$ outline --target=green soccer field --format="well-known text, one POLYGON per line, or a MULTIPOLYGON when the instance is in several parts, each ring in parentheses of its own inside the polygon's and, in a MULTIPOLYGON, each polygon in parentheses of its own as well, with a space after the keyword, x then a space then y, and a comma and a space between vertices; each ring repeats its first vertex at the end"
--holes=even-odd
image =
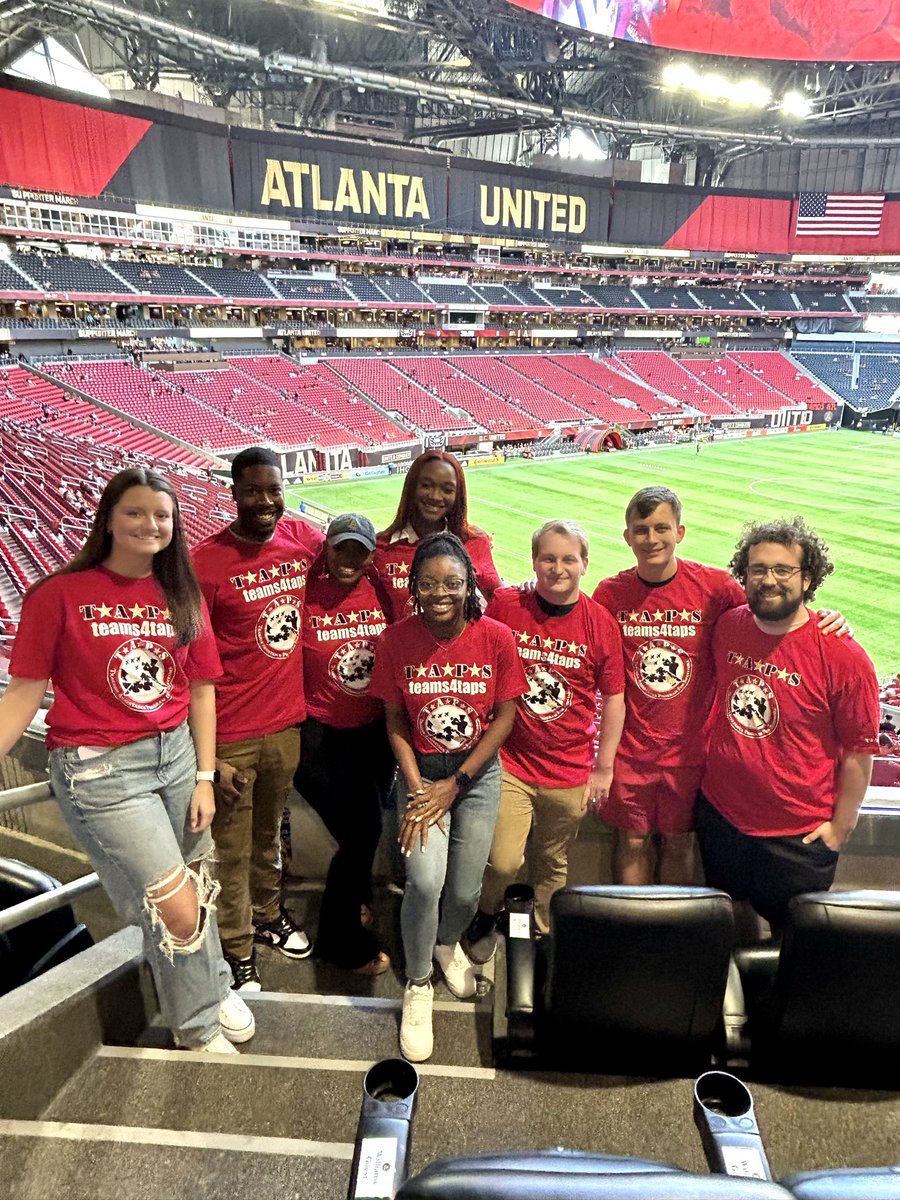
MULTIPOLYGON (((670 486, 682 497, 687 533, 680 553, 708 564, 726 566, 743 521, 799 513, 814 525, 830 546, 837 570, 818 593, 817 604, 842 609, 874 661, 880 678, 900 670, 900 623, 896 612, 900 577, 900 441, 879 435, 830 432, 704 444, 699 455, 692 445, 558 459, 519 461, 496 467, 474 468, 467 473, 471 520, 492 534, 497 568, 511 582, 531 575, 530 534, 543 521, 557 517, 576 518, 587 530, 591 543, 588 591, 602 578, 634 563, 621 535, 625 503, 638 488, 654 484, 670 486)), ((396 477, 291 488, 290 499, 297 506, 303 496, 336 512, 359 511, 369 515, 378 530, 388 524, 396 509, 404 478, 396 477)))

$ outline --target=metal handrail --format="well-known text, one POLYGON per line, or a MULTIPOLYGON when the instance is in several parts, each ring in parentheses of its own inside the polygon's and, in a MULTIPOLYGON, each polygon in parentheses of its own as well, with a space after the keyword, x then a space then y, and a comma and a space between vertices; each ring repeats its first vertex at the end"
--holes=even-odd
POLYGON ((0 812, 23 807, 53 798, 48 780, 34 783, 13 788, 0 792, 0 812))
POLYGON ((33 920, 63 907, 76 898, 99 887, 101 882, 95 872, 65 884, 48 892, 21 902, 0 912, 0 936, 33 920))

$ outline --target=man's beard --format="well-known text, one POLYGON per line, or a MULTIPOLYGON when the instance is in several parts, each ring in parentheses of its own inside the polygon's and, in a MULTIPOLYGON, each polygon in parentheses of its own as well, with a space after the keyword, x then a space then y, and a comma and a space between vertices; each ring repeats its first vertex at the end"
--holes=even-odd
POLYGON ((768 594, 762 595, 758 591, 748 597, 748 605, 752 613, 761 620, 774 622, 784 620, 794 615, 803 604, 803 595, 796 597, 789 596, 780 591, 776 594, 768 594))

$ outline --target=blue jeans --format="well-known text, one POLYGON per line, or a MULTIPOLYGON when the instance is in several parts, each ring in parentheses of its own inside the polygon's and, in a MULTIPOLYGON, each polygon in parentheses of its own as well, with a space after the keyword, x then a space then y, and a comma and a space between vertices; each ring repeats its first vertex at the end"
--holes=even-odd
MULTIPOLYGON (((479 773, 463 796, 457 798, 443 819, 447 831, 445 836, 435 825, 430 830, 425 850, 415 849, 406 860, 406 884, 401 909, 401 927, 407 977, 418 984, 430 978, 434 944, 452 945, 458 942, 476 911, 500 802, 501 771, 499 758, 495 757, 479 773)), ((460 768, 466 753, 416 755, 422 779, 447 778, 460 768)))
POLYGON ((120 918, 143 928, 145 956, 151 969, 164 1022, 172 1029, 177 1045, 190 1049, 204 1045, 220 1031, 218 1008, 231 986, 231 973, 223 959, 213 905, 217 890, 206 865, 213 849, 210 830, 194 834, 187 826, 191 797, 195 784, 196 756, 186 722, 178 728, 84 757, 78 747, 61 747, 50 753, 49 768, 53 791, 70 832, 86 852, 120 918), (146 892, 174 873, 183 873, 185 864, 199 864, 199 870, 188 870, 189 882, 197 889, 201 918, 196 935, 184 942, 175 942, 146 892))

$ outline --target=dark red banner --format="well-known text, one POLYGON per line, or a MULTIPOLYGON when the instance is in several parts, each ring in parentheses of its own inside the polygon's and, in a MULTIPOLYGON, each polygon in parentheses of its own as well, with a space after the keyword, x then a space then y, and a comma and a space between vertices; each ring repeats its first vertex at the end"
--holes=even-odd
POLYGON ((0 181, 35 191, 49 190, 90 197, 98 196, 151 127, 153 121, 35 95, 3 89, 0 93, 0 181))

